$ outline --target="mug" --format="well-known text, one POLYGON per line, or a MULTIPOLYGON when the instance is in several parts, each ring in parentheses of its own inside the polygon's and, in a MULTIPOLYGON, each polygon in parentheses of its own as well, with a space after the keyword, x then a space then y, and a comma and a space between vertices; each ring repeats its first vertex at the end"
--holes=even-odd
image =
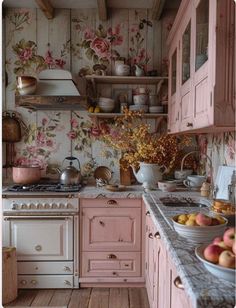
POLYGON ((188 177, 186 176, 190 176, 192 174, 193 170, 189 169, 183 169, 182 171, 180 170, 175 170, 174 174, 175 178, 175 179, 180 180, 184 180, 188 177))
POLYGON ((191 175, 189 176, 188 176, 186 180, 183 181, 183 183, 186 187, 193 188, 200 188, 203 183, 206 179, 206 177, 205 176, 197 175, 191 175))

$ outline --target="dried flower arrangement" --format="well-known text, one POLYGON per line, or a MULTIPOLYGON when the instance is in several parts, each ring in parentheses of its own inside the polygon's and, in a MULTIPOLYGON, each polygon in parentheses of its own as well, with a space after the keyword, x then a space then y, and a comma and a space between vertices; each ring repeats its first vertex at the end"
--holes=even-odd
POLYGON ((103 131, 102 136, 103 141, 115 149, 119 150, 123 153, 122 166, 125 170, 130 166, 138 168, 140 162, 153 163, 157 164, 161 166, 163 165, 168 169, 167 173, 171 172, 175 168, 180 154, 185 146, 189 146, 191 143, 191 138, 182 135, 181 138, 171 135, 158 136, 158 133, 151 133, 149 125, 142 121, 142 112, 124 110, 124 115, 115 119, 115 125, 108 131, 103 131))

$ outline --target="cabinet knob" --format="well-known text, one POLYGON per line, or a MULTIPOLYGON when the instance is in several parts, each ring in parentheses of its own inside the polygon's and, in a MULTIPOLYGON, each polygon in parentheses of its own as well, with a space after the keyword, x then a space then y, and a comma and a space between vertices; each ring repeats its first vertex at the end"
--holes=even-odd
POLYGON ((116 275, 117 276, 118 275, 117 272, 112 272, 112 275, 116 275))
POLYGON ((174 283, 175 287, 178 287, 176 288, 180 289, 184 290, 184 287, 181 280, 179 276, 178 276, 174 279, 174 283))
POLYGON ((193 127, 193 123, 189 122, 185 125, 188 127, 193 127))
POLYGON ((69 271, 70 272, 71 271, 70 267, 66 266, 65 265, 63 269, 65 270, 63 271, 69 271))
POLYGON ((105 225, 103 221, 99 221, 99 223, 102 227, 103 226, 105 225))
POLYGON ((35 248, 36 251, 41 251, 42 250, 42 246, 40 245, 36 245, 35 248))
POLYGON ((115 200, 108 200, 107 203, 109 205, 116 205, 117 203, 117 201, 115 200))
POLYGON ((148 210, 146 213, 146 216, 150 216, 150 212, 148 210))
POLYGON ((160 233, 158 232, 157 231, 154 235, 155 238, 157 239, 161 239, 160 233))
POLYGON ((113 254, 110 254, 106 257, 109 259, 116 259, 117 257, 117 256, 113 254))
POLYGON ((35 280, 31 280, 31 284, 36 285, 37 283, 37 281, 35 280))
POLYGON ((149 233, 148 236, 150 239, 153 239, 153 234, 151 233, 149 233))
POLYGON ((70 281, 66 280, 64 282, 65 285, 71 285, 70 281))
POLYGON ((22 280, 21 279, 20 284, 25 285, 27 284, 27 281, 26 280, 22 280))
POLYGON ((167 132, 171 132, 171 129, 167 129, 167 132))
POLYGON ((36 265, 34 269, 37 270, 38 270, 38 267, 36 265))

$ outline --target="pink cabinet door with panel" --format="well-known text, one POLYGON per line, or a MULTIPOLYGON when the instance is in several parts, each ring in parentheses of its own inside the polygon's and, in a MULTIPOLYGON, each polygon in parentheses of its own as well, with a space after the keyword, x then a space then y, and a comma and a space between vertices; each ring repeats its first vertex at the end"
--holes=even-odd
POLYGON ((141 245, 141 208, 82 208, 82 226, 83 230, 82 239, 82 251, 140 251, 141 245))

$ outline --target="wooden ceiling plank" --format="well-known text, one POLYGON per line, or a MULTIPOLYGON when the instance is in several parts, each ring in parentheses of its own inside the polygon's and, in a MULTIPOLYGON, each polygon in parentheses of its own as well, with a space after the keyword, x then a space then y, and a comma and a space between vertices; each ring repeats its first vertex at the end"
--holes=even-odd
POLYGON ((153 20, 159 20, 161 16, 161 14, 163 10, 165 2, 165 0, 153 0, 152 15, 153 20))
POLYGON ((35 0, 35 1, 48 19, 53 19, 54 15, 54 9, 51 4, 49 0, 35 0))
POLYGON ((106 0, 97 0, 98 11, 99 19, 102 21, 106 21, 107 19, 107 7, 106 0))

